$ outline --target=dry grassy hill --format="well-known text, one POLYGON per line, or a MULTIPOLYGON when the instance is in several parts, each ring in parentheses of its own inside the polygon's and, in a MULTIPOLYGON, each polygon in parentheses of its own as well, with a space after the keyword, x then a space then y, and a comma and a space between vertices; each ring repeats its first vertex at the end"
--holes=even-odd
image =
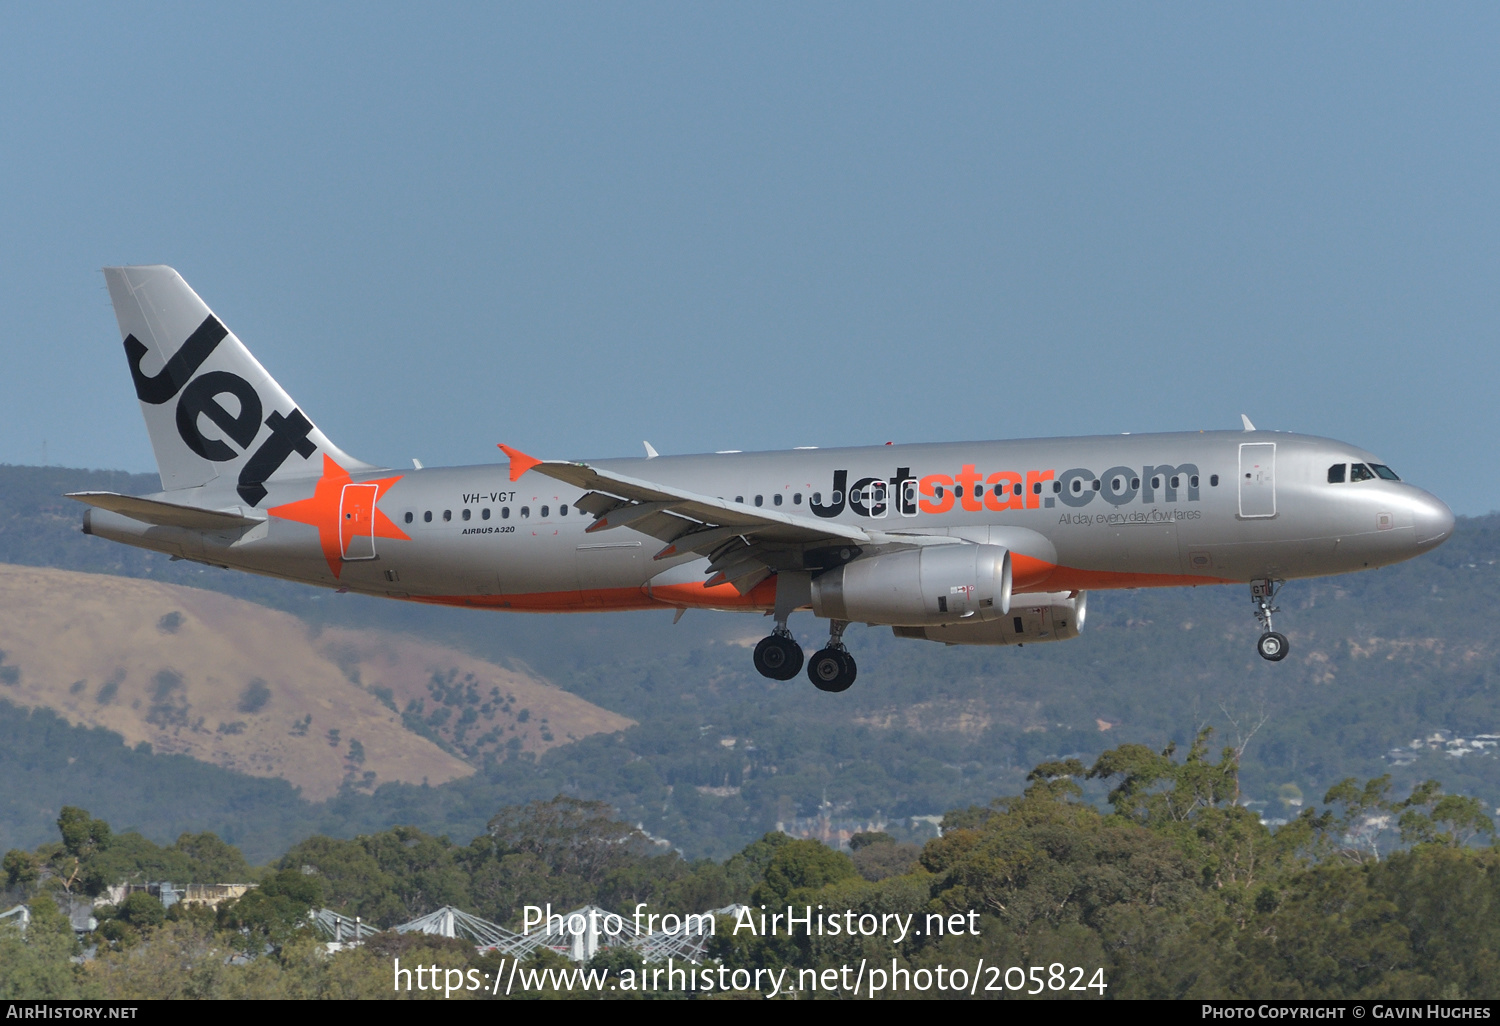
POLYGON ((622 730, 633 723, 535 678, 412 638, 349 630, 316 632, 296 617, 213 592, 128 578, 0 564, 0 697, 20 706, 48 706, 74 723, 118 731, 131 745, 147 741, 156 752, 179 753, 251 775, 284 777, 312 801, 330 797, 347 780, 363 788, 390 781, 439 784, 474 772, 471 765, 405 725, 404 720, 472 755, 504 747, 537 752, 593 733, 622 730))

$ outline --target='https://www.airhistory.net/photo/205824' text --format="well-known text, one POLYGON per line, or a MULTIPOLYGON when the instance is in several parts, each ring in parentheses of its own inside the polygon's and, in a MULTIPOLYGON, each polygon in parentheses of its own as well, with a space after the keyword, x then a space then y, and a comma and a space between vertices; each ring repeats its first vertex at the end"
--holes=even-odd
MULTIPOLYGON (((911 967, 893 954, 890 959, 867 959, 815 968, 739 968, 715 958, 644 957, 635 965, 600 966, 585 962, 567 968, 516 956, 498 958, 493 971, 448 969, 393 960, 393 984, 397 992, 434 991, 449 997, 460 994, 519 995, 548 991, 610 993, 762 993, 772 997, 795 993, 838 993, 867 997, 903 993, 944 993, 1081 991, 1102 997, 1108 989, 1101 968, 1062 966, 994 966, 979 958, 970 964, 911 967)), ((522 937, 543 936, 551 949, 566 952, 578 938, 589 937, 600 946, 630 945, 642 939, 660 936, 702 941, 726 935, 731 939, 883 938, 895 945, 917 936, 980 936, 978 911, 943 914, 882 913, 806 905, 774 909, 743 906, 722 915, 654 913, 642 902, 629 917, 594 909, 561 915, 546 905, 524 906, 522 937)))

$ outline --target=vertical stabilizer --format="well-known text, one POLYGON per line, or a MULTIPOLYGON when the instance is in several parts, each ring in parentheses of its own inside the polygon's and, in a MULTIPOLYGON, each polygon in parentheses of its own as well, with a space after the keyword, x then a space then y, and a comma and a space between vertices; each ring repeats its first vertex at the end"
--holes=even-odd
POLYGON ((104 268, 136 393, 140 402, 165 491, 201 488, 216 496, 222 489, 224 502, 258 506, 267 494, 267 481, 319 475, 326 454, 348 471, 373 469, 336 448, 176 272, 166 265, 104 268))

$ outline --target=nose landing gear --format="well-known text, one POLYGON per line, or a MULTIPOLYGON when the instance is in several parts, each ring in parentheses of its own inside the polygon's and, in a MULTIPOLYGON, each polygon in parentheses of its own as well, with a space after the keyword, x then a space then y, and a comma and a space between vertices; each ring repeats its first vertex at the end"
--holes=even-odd
POLYGON ((1268 661, 1279 661, 1285 658, 1289 649, 1289 643, 1284 635, 1272 629, 1272 614, 1281 611, 1272 604, 1283 583, 1277 580, 1263 579, 1251 581, 1251 597, 1255 605, 1255 617, 1264 630, 1257 643, 1257 649, 1261 657, 1268 661))
POLYGON ((843 632, 848 625, 848 621, 832 620, 830 624, 830 636, 826 647, 816 652, 808 662, 808 675, 815 687, 822 691, 834 693, 845 691, 854 683, 857 675, 857 667, 853 658, 848 652, 841 640, 843 632))

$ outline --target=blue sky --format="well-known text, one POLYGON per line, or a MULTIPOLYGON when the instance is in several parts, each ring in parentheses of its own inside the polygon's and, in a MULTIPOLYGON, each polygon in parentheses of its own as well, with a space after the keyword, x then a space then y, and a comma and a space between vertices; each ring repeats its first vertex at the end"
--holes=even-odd
POLYGON ((1500 508, 1500 475, 1493 475, 1500 374, 1500 9, 1492 5, 769 5, 299 5, 4 5, 0 20, 0 463, 57 463, 148 471, 153 465, 98 267, 151 261, 173 264, 337 443, 363 459, 395 465, 490 462, 500 440, 543 456, 631 455, 648 439, 662 452, 1236 427, 1243 411, 1261 427, 1324 434, 1366 446, 1468 515, 1500 508))

